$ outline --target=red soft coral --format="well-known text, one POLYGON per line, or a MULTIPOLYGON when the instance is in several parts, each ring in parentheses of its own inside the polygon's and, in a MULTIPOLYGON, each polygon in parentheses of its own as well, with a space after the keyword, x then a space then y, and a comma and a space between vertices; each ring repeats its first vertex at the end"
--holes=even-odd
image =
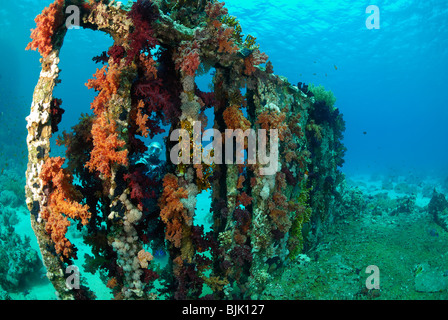
POLYGON ((54 32, 62 25, 64 17, 63 6, 64 8, 64 0, 55 0, 50 6, 44 9, 42 13, 35 18, 36 25, 37 25, 36 29, 32 30, 31 37, 33 40, 27 45, 26 50, 38 50, 41 55, 45 58, 49 55, 53 48, 52 44, 54 32))
POLYGON ((70 222, 68 218, 81 220, 83 225, 87 224, 91 216, 88 205, 81 205, 77 200, 82 197, 81 193, 74 188, 73 183, 73 176, 66 170, 61 167, 66 159, 59 157, 55 158, 48 158, 44 164, 39 178, 42 180, 44 189, 48 194, 47 206, 42 210, 42 218, 47 221, 45 228, 55 245, 56 253, 61 254, 67 258, 76 256, 72 245, 65 236, 70 222))
POLYGON ((155 135, 165 132, 159 125, 160 120, 157 119, 153 113, 151 113, 151 117, 148 115, 146 105, 143 100, 139 100, 136 106, 135 102, 130 112, 130 125, 128 128, 128 149, 131 154, 139 153, 143 153, 147 151, 147 148, 143 142, 135 136, 140 135, 146 137, 154 138, 155 135))
POLYGON ((214 92, 202 92, 200 89, 196 87, 195 94, 200 100, 199 101, 199 102, 203 108, 210 108, 216 105, 216 101, 214 92))
POLYGON ((156 62, 152 56, 141 53, 139 59, 140 66, 144 71, 144 75, 145 79, 150 80, 157 79, 157 66, 156 62))
POLYGON ((159 205, 161 209, 160 216, 162 220, 166 225, 166 239, 173 243, 174 247, 180 248, 182 237, 182 229, 183 223, 187 223, 191 221, 191 217, 188 216, 187 211, 180 200, 188 197, 188 192, 182 188, 179 187, 177 177, 172 174, 167 174, 163 180, 163 192, 161 197, 159 200, 159 205))
POLYGON ((123 59, 125 56, 126 52, 124 47, 120 45, 113 45, 109 50, 107 53, 109 56, 113 58, 114 63, 119 64, 122 58, 123 59))
POLYGON ((246 194, 248 193, 245 192, 243 192, 237 196, 237 205, 241 204, 242 205, 245 207, 248 207, 252 202, 253 198, 246 194))
POLYGON ((144 166, 137 166, 131 169, 129 173, 123 176, 124 180, 128 182, 129 187, 131 191, 130 197, 138 202, 139 207, 140 211, 144 209, 143 200, 148 199, 155 198, 156 196, 155 190, 157 186, 157 182, 150 179, 144 172, 144 166))
POLYGON ((136 83, 134 87, 134 93, 135 97, 144 101, 145 101, 145 112, 149 115, 153 114, 164 123, 170 122, 176 119, 180 116, 178 108, 172 103, 170 94, 165 88, 162 79, 155 80, 142 80, 136 83))
POLYGON ((134 26, 133 31, 129 36, 129 44, 130 48, 127 52, 127 57, 126 62, 128 65, 133 61, 135 57, 139 56, 141 52, 145 52, 149 53, 151 49, 154 49, 158 43, 157 39, 155 38, 153 29, 151 25, 152 21, 156 20, 159 16, 157 7, 149 0, 139 0, 134 3, 128 14, 132 21, 134 26))
POLYGON ((244 74, 249 76, 253 74, 256 70, 256 69, 254 66, 254 59, 252 54, 244 59, 244 63, 245 67, 244 70, 244 74))
POLYGON ((133 107, 130 114, 131 121, 130 134, 130 143, 134 146, 133 150, 141 150, 140 143, 132 136, 139 134, 145 137, 149 136, 152 138, 156 135, 165 131, 159 126, 160 122, 165 123, 168 118, 172 117, 171 112, 172 108, 171 97, 169 93, 164 88, 162 79, 158 78, 157 64, 151 55, 142 53, 137 61, 141 77, 135 82, 132 89, 133 97, 137 99, 137 103, 133 102, 133 107))
POLYGON ((274 208, 270 210, 270 216, 273 220, 274 224, 277 228, 282 234, 286 234, 290 229, 292 224, 287 211, 282 209, 276 208, 274 208))
POLYGON ((62 116, 65 112, 65 110, 61 108, 62 103, 62 99, 54 98, 51 102, 50 112, 51 116, 51 123, 52 133, 56 133, 58 130, 58 126, 62 120, 62 116))

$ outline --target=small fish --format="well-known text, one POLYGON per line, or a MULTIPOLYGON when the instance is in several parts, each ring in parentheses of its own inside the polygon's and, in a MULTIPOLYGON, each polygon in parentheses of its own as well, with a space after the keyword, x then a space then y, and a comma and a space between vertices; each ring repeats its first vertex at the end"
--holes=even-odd
POLYGON ((362 133, 365 135, 368 133, 365 131, 362 133))
POLYGON ((430 229, 429 231, 429 235, 434 237, 438 237, 439 236, 438 232, 434 229, 430 229))
POLYGON ((156 257, 164 257, 166 254, 164 250, 162 249, 157 249, 159 250, 155 250, 153 254, 155 258, 156 257))
POLYGON ((335 70, 338 70, 338 68, 335 64, 334 66, 335 70))
POLYGON ((312 74, 315 76, 318 74, 314 73, 312 74))

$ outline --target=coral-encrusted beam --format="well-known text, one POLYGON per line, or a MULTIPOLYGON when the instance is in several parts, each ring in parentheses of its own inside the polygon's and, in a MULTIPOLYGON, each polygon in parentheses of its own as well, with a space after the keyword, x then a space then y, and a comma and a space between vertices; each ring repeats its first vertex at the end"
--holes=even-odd
POLYGON ((26 118, 28 134, 27 138, 28 152, 28 165, 26 173, 26 202, 31 214, 31 225, 36 235, 48 277, 57 291, 61 299, 73 299, 91 296, 87 289, 71 290, 66 285, 65 265, 54 251, 53 241, 45 229, 45 223, 42 216, 42 210, 45 208, 48 194, 45 194, 43 182, 40 177, 45 161, 49 158, 50 150, 50 138, 52 134, 52 124, 60 120, 54 118, 54 112, 52 112, 53 90, 58 80, 59 72, 59 53, 66 31, 65 25, 61 21, 64 11, 63 1, 57 1, 47 9, 35 20, 38 24, 36 30, 32 33, 33 41, 27 48, 38 49, 42 56, 42 70, 34 92, 30 115, 26 118))

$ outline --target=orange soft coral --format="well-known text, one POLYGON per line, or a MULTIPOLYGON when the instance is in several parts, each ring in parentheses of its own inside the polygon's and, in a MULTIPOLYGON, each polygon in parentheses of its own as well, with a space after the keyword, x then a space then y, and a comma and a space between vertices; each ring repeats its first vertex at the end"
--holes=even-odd
POLYGON ((149 117, 147 114, 143 114, 143 110, 145 106, 144 101, 140 100, 137 107, 136 122, 136 123, 138 127, 138 131, 136 132, 141 132, 142 136, 147 137, 148 137, 149 133, 147 122, 149 117))
POLYGON ((32 30, 31 37, 32 41, 27 45, 26 50, 38 50, 41 55, 45 58, 49 55, 53 48, 52 44, 53 36, 58 27, 62 25, 64 17, 63 7, 64 5, 64 0, 57 0, 53 3, 50 6, 44 9, 42 13, 35 18, 36 25, 36 29, 32 30))
POLYGON ((230 38, 232 37, 234 32, 234 28, 226 28, 222 30, 219 30, 218 35, 218 42, 219 46, 218 48, 218 52, 223 53, 227 53, 232 54, 237 52, 239 47, 235 45, 233 39, 230 38))
POLYGON ((236 130, 237 129, 241 129, 244 131, 248 129, 250 129, 251 125, 250 121, 244 116, 242 111, 241 110, 238 106, 233 105, 228 107, 224 110, 223 115, 224 121, 227 127, 227 128, 236 130))
POLYGON ((114 120, 108 121, 103 112, 95 121, 92 126, 93 148, 90 159, 84 166, 89 169, 90 172, 97 171, 103 174, 107 178, 111 178, 111 168, 113 164, 120 164, 126 166, 128 165, 128 150, 119 150, 125 146, 126 142, 119 139, 116 130, 116 124, 114 120))
POLYGON ((99 115, 106 110, 106 106, 113 94, 117 93, 119 86, 120 73, 118 69, 115 65, 111 65, 108 70, 105 65, 102 69, 97 69, 96 73, 94 74, 94 78, 89 80, 85 85, 90 89, 94 89, 95 91, 99 91, 99 93, 91 105, 91 107, 94 111, 95 115, 99 115))
POLYGON ((179 52, 175 57, 175 61, 177 69, 181 70, 184 74, 193 77, 198 69, 201 63, 200 58, 200 53, 198 44, 195 40, 194 42, 183 42, 179 48, 179 52))
POLYGON ((256 70, 256 69, 254 66, 254 58, 252 54, 244 59, 244 63, 245 67, 244 70, 244 74, 249 76, 253 74, 256 70))
POLYGON ((161 209, 160 216, 162 220, 166 225, 166 239, 173 243, 174 247, 180 248, 182 237, 182 226, 184 222, 189 223, 192 218, 188 216, 187 211, 180 200, 183 199, 188 198, 188 192, 182 188, 179 187, 177 177, 172 174, 167 174, 163 180, 163 192, 159 201, 159 205, 161 209))
POLYGON ((73 185, 73 176, 62 167, 65 161, 64 157, 48 158, 42 168, 40 179, 42 180, 44 189, 48 189, 49 194, 48 198, 47 205, 42 212, 42 217, 46 222, 46 231, 50 236, 55 245, 56 254, 61 254, 67 258, 74 257, 73 245, 69 242, 65 236, 70 223, 68 218, 81 220, 82 224, 86 225, 90 218, 89 206, 80 204, 77 200, 83 196, 77 191, 73 185))
POLYGON ((210 20, 209 21, 214 36, 217 42, 218 46, 218 52, 223 53, 227 53, 232 54, 236 53, 239 49, 235 43, 233 38, 235 30, 231 27, 226 27, 220 20, 219 22, 220 17, 227 15, 228 11, 224 6, 226 4, 223 2, 217 2, 213 3, 208 3, 206 7, 205 11, 210 20))
POLYGON ((290 140, 286 138, 290 138, 291 134, 290 130, 287 125, 285 121, 286 117, 285 113, 277 111, 270 109, 272 110, 267 110, 262 113, 258 115, 257 123, 261 125, 261 128, 267 130, 274 129, 278 129, 278 136, 281 141, 290 140))
POLYGON ((245 192, 243 192, 237 196, 237 205, 241 204, 242 205, 245 207, 248 207, 252 202, 253 198, 246 194, 248 193, 245 192))
POLYGON ((108 121, 106 116, 107 106, 113 95, 116 94, 119 88, 120 73, 116 65, 112 64, 108 70, 106 66, 101 69, 97 69, 93 79, 91 79, 85 84, 89 89, 93 89, 100 92, 90 106, 94 111, 96 118, 92 126, 93 148, 90 159, 85 166, 92 172, 96 170, 103 174, 107 178, 111 177, 111 168, 113 163, 121 164, 126 166, 128 163, 127 154, 127 150, 118 150, 125 146, 125 141, 119 139, 116 130, 116 125, 115 121, 108 121))
POLYGON ((240 175, 238 178, 237 183, 237 189, 241 189, 243 188, 243 184, 246 179, 245 179, 244 175, 240 175))
POLYGON ((244 74, 248 75, 248 76, 253 74, 256 70, 255 66, 262 64, 266 64, 268 57, 265 53, 260 52, 258 48, 253 51, 251 55, 250 55, 244 59, 245 68, 244 70, 244 74))
POLYGON ((152 80, 157 79, 157 69, 156 62, 151 55, 147 55, 143 53, 141 53, 139 57, 139 60, 144 70, 145 74, 145 78, 148 80, 152 80))
POLYGON ((118 284, 118 282, 116 278, 114 277, 113 277, 109 279, 106 286, 111 289, 114 289, 118 284))

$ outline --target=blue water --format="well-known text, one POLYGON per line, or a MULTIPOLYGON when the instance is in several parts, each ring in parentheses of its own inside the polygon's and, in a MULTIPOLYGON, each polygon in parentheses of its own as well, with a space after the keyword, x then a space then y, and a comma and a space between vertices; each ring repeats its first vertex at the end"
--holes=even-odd
MULTIPOLYGON (((419 1, 400 0, 394 1, 371 1, 227 0, 226 5, 230 14, 238 18, 245 34, 250 34, 256 37, 262 51, 267 53, 274 66, 274 73, 287 77, 292 84, 299 82, 319 84, 332 91, 337 99, 335 106, 343 113, 346 124, 344 143, 348 150, 342 170, 348 177, 363 174, 409 174, 442 177, 448 176, 448 35, 448 4, 445 0, 419 1), (380 29, 368 29, 366 7, 375 4, 380 10, 380 29)), ((27 161, 25 117, 29 114, 33 91, 40 73, 39 53, 24 50, 29 41, 30 29, 35 27, 34 18, 51 0, 39 1, 23 0, 19 1, 3 1, 0 10, 0 111, 0 167, 1 175, 16 176, 18 185, 24 185, 24 173, 27 161)), ((98 66, 90 59, 108 49, 113 42, 111 38, 101 33, 88 30, 69 30, 61 54, 62 83, 55 89, 54 96, 63 99, 66 112, 59 132, 76 124, 80 115, 88 112, 95 93, 84 86, 98 66)), ((54 146, 54 155, 63 155, 63 151, 54 146)))
POLYGON ((256 36, 262 48, 273 62, 275 72, 284 75, 293 83, 298 81, 320 84, 333 91, 337 99, 336 105, 344 115, 346 126, 345 143, 348 149, 345 168, 347 172, 399 169, 433 171, 448 170, 448 125, 448 91, 446 87, 448 79, 448 5, 446 1, 250 1, 227 1, 230 12, 239 18, 244 31, 256 36), (369 15, 364 12, 369 4, 377 5, 380 10, 380 29, 367 29, 366 20, 369 15))
MULTIPOLYGON (((345 166, 345 172, 369 172, 373 170, 415 170, 435 174, 448 171, 448 125, 448 89, 448 35, 447 26, 448 6, 446 1, 374 1, 380 10, 380 29, 366 29, 368 1, 300 1, 230 0, 225 2, 230 14, 237 16, 245 34, 254 35, 273 63, 275 73, 286 76, 291 83, 302 82, 320 84, 333 92, 337 98, 336 105, 344 115, 347 126, 344 142, 348 149, 345 166)), ((29 41, 29 30, 34 27, 33 19, 50 1, 9 1, 3 3, 0 11, 1 69, 1 87, 2 111, 14 111, 21 122, 11 128, 24 135, 24 121, 40 69, 38 53, 23 50, 29 41)), ((63 94, 67 112, 65 117, 77 120, 81 110, 86 113, 95 93, 84 88, 85 81, 90 78, 96 67, 90 58, 109 47, 113 40, 100 33, 87 30, 70 30, 62 51, 61 65, 63 82, 54 95, 63 94)), ((70 127, 73 123, 63 123, 61 128, 70 127)))

